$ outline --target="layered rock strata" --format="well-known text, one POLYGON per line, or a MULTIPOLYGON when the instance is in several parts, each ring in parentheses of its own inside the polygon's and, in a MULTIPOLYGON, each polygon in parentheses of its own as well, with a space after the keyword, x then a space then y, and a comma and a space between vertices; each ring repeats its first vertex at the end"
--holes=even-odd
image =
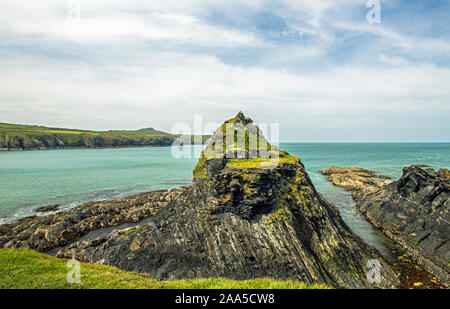
POLYGON ((404 168, 402 176, 395 182, 380 180, 375 173, 365 170, 357 168, 341 168, 333 167, 322 171, 336 185, 351 191, 357 207, 366 218, 376 227, 380 229, 389 237, 401 245, 444 284, 448 286, 450 282, 450 192, 450 172, 445 169, 435 170, 422 165, 414 165, 404 168), (360 176, 362 171, 365 176, 360 176))
POLYGON ((220 151, 223 155, 217 156, 217 142, 226 135, 219 128, 209 142, 194 172, 194 184, 182 191, 180 195, 152 217, 148 223, 137 228, 115 231, 108 236, 89 241, 77 242, 59 251, 56 256, 115 266, 124 270, 145 273, 157 279, 179 279, 204 277, 222 277, 238 279, 265 277, 299 280, 310 283, 325 283, 331 286, 352 288, 373 287, 395 287, 398 283, 397 277, 381 256, 350 231, 341 218, 336 208, 325 200, 316 190, 299 158, 290 155, 262 142, 254 144, 251 140, 260 139, 260 130, 251 126, 252 120, 240 114, 225 123, 236 125, 236 134, 244 133, 244 144, 239 146, 238 137, 223 145, 220 151), (379 260, 381 275, 373 284, 367 281, 367 266, 369 260, 379 260), (229 152, 242 153, 241 158, 229 158, 229 152))

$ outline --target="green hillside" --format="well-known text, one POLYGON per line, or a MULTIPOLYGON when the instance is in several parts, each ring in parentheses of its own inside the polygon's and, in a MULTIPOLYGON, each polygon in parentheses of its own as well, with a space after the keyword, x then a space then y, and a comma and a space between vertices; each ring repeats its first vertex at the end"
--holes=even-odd
POLYGON ((53 257, 27 249, 0 249, 0 289, 212 289, 288 289, 295 289, 328 288, 323 285, 309 285, 301 282, 288 280, 274 280, 266 278, 242 281, 238 281, 218 278, 164 281, 158 281, 141 274, 126 272, 113 267, 95 264, 81 263, 80 268, 80 283, 68 284, 66 277, 69 269, 66 264, 68 260, 53 257))
POLYGON ((154 146, 170 146, 179 135, 175 135, 149 128, 133 131, 120 130, 112 131, 95 131, 46 127, 33 125, 21 125, 0 123, 0 150, 27 150, 44 149, 67 148, 125 147, 154 146))

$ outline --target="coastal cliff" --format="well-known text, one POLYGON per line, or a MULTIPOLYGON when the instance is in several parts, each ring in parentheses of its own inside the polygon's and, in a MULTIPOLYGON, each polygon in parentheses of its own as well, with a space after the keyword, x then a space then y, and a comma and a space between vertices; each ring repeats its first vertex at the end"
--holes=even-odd
POLYGON ((442 283, 448 286, 450 282, 450 213, 450 173, 447 169, 434 170, 421 165, 413 165, 404 168, 402 176, 395 182, 383 179, 384 177, 363 169, 343 167, 333 167, 326 169, 321 173, 329 176, 329 180, 336 185, 351 191, 357 207, 364 216, 377 228, 381 229, 386 235, 406 249, 421 264, 430 272, 434 274, 442 283))
MULTIPOLYGON (((20 125, 0 123, 0 151, 23 150, 61 149, 68 148, 100 148, 123 147, 162 146, 171 146, 180 135, 176 135, 156 130, 152 128, 146 128, 134 131, 119 130, 113 131, 95 131, 55 128, 51 128, 42 126, 20 125)), ((191 135, 191 143, 195 143, 196 139, 191 135)), ((206 136, 199 140, 206 140, 206 136)))
POLYGON ((157 279, 168 279, 221 277, 237 279, 248 279, 262 277, 299 280, 308 283, 323 283, 336 287, 358 288, 365 287, 396 287, 399 280, 390 267, 377 252, 352 233, 342 220, 336 208, 330 204, 317 192, 300 160, 282 151, 278 152, 275 146, 262 147, 266 142, 252 121, 240 114, 225 123, 210 139, 194 172, 194 185, 185 188, 179 196, 138 228, 117 230, 107 236, 88 241, 75 242, 60 250, 56 256, 114 266, 124 270, 145 273, 157 279), (245 131, 246 140, 243 147, 236 147, 235 142, 227 143, 217 157, 217 141, 225 135, 219 134, 226 124, 232 124, 236 133, 245 131), (376 258, 381 264, 381 280, 372 286, 366 279, 367 262, 376 258), (230 159, 225 155, 230 152, 243 154, 241 159, 230 159), (256 147, 251 147, 253 136, 259 140, 256 147), (272 155, 253 158, 252 153, 272 155), (215 155, 210 157, 210 151, 215 151, 215 155))

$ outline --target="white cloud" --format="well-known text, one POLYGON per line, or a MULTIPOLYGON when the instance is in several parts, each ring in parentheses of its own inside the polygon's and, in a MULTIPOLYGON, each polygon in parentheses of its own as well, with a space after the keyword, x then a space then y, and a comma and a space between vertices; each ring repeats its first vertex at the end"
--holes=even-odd
POLYGON ((442 102, 450 99, 450 90, 447 82, 450 78, 450 70, 429 66, 404 66, 389 68, 359 67, 337 67, 322 73, 294 74, 284 71, 254 67, 239 67, 227 65, 210 56, 195 56, 179 53, 151 54, 124 67, 110 64, 109 71, 114 73, 114 78, 105 79, 96 77, 105 68, 93 66, 64 65, 51 61, 44 63, 24 61, 24 67, 16 68, 2 72, 0 87, 1 101, 9 103, 0 107, 3 121, 12 121, 19 113, 23 119, 43 119, 56 125, 85 126, 96 129, 106 129, 120 127, 141 127, 153 122, 167 130, 173 121, 190 120, 192 115, 204 111, 217 115, 245 109, 261 114, 283 115, 288 111, 296 111, 303 122, 299 128, 316 122, 311 116, 326 118, 326 126, 376 125, 386 112, 397 116, 413 112, 427 114, 431 108, 437 108, 443 113, 449 113, 449 105, 441 106, 442 102), (350 123, 341 123, 350 115, 360 115, 350 123), (97 123, 98 117, 102 118, 103 122, 97 123), (15 116, 8 120, 8 113, 15 116))
POLYGON ((102 43, 126 39, 155 40, 164 40, 205 45, 240 45, 255 44, 259 41, 251 33, 247 33, 234 29, 208 25, 194 16, 174 10, 171 4, 163 6, 161 1, 152 2, 150 6, 147 1, 130 1, 125 5, 123 1, 84 1, 81 5, 80 19, 67 18, 68 9, 63 1, 46 0, 38 2, 20 1, 9 2, 2 10, 0 17, 0 29, 22 35, 45 36, 51 39, 70 40, 85 42, 98 42, 102 43))
POLYGON ((373 35, 376 38, 380 38, 384 40, 383 42, 376 41, 379 44, 383 44, 388 47, 399 47, 410 53, 428 53, 431 55, 448 54, 450 51, 450 41, 444 39, 420 37, 412 35, 406 35, 398 31, 391 29, 383 24, 374 26, 375 25, 362 23, 358 24, 340 21, 333 25, 337 27, 348 31, 352 31, 356 33, 365 33, 373 35))
POLYGON ((3 1, 0 16, 0 68, 0 121, 41 124, 96 129, 154 127, 169 130, 173 122, 192 120, 192 114, 203 113, 206 119, 218 122, 241 109, 260 121, 275 120, 289 128, 369 128, 411 126, 413 122, 416 130, 432 126, 450 129, 447 121, 450 111, 450 69, 424 61, 410 61, 409 56, 420 54, 430 57, 450 52, 446 39, 416 37, 383 25, 356 24, 345 19, 366 4, 363 0, 352 0, 336 6, 335 1, 277 1, 255 0, 249 1, 225 0, 209 1, 133 0, 127 1, 111 0, 81 1, 81 21, 66 21, 67 7, 64 1, 57 0, 27 1, 3 1), (346 39, 357 37, 365 33, 375 38, 379 49, 371 56, 369 45, 366 50, 375 62, 350 59, 343 62, 335 52, 346 53, 346 39), (255 16, 262 12, 275 15, 287 25, 275 39, 256 26, 255 16), (404 52, 393 56, 391 48, 400 48, 404 52), (216 14, 221 14, 228 23, 215 20, 216 14))

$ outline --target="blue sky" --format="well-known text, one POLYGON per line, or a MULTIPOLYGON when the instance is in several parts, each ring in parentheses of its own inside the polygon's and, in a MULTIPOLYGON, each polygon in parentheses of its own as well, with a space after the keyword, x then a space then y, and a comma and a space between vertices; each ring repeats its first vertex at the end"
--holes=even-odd
POLYGON ((0 0, 0 121, 5 122, 103 130, 110 129, 135 129, 150 126, 168 131, 177 121, 193 125, 194 115, 202 115, 204 122, 221 122, 241 110, 258 122, 279 122, 282 141, 446 141, 450 141, 450 1, 381 0, 381 24, 367 23, 367 0, 334 1, 330 0, 277 1, 195 0, 176 1, 166 0, 89 0, 72 1, 56 0, 26 1, 0 0), (79 3, 80 19, 67 18, 70 3, 79 3))

